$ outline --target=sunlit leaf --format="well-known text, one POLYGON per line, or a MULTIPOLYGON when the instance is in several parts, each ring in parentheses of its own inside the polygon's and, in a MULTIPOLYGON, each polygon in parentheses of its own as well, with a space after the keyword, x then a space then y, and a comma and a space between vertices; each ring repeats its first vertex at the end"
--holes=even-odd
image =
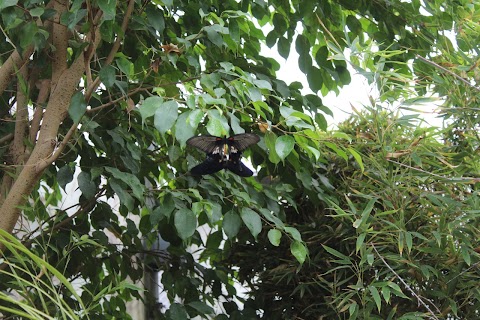
POLYGON ((161 105, 157 108, 155 113, 154 124, 157 130, 162 134, 168 131, 173 125, 178 117, 178 104, 174 101, 167 101, 161 105))
POLYGON ((158 108, 163 104, 163 100, 161 97, 157 96, 152 96, 154 97, 149 97, 144 100, 142 104, 138 109, 139 112, 142 118, 142 122, 145 123, 145 120, 150 117, 154 115, 157 109, 158 108))
POLYGON ((278 229, 272 229, 270 230, 269 230, 267 235, 269 240, 271 244, 275 246, 279 246, 282 234, 278 229))
POLYGON ((288 135, 283 135, 276 139, 275 144, 275 150, 280 159, 283 160, 288 156, 293 149, 295 144, 295 142, 294 138, 288 135))
POLYGON ((296 240, 291 243, 290 250, 293 255, 300 264, 303 264, 305 261, 308 253, 307 249, 302 242, 296 240))

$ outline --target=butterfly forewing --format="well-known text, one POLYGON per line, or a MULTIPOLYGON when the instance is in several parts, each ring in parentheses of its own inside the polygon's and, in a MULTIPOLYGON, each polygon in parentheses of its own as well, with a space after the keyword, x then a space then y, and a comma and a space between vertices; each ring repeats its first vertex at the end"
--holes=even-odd
POLYGON ((250 146, 259 142, 260 138, 255 134, 249 133, 246 133, 242 134, 238 134, 231 137, 227 139, 229 145, 234 146, 238 151, 236 152, 242 152, 250 146))
POLYGON ((202 151, 203 151, 208 154, 209 154, 213 153, 216 148, 217 147, 221 147, 222 144, 224 139, 219 137, 204 135, 200 136, 198 136, 188 139, 186 143, 191 146, 195 147, 202 151))

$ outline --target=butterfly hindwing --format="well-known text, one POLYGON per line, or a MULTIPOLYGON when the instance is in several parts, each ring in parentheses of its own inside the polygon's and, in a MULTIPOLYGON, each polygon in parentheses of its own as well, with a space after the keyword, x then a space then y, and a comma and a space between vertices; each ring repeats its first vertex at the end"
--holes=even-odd
POLYGON ((253 175, 253 172, 244 164, 240 161, 238 163, 228 162, 227 167, 227 169, 238 175, 242 177, 249 177, 253 175))
POLYGON ((221 162, 219 157, 209 155, 205 161, 194 167, 190 170, 191 174, 194 175, 201 175, 212 174, 224 169, 223 163, 221 162))

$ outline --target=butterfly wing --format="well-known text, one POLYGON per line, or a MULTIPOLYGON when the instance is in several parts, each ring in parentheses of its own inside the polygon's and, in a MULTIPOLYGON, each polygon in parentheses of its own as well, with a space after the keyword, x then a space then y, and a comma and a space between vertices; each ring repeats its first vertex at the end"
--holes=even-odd
POLYGON ((203 175, 212 174, 217 172, 223 169, 223 164, 221 160, 220 162, 220 157, 211 155, 208 155, 206 160, 198 165, 194 167, 189 171, 193 175, 203 175))
POLYGON ((225 166, 227 169, 236 174, 242 177, 249 177, 253 175, 253 173, 246 165, 241 162, 241 152, 235 154, 231 154, 231 156, 227 162, 225 166))
POLYGON ((241 155, 244 150, 250 146, 259 142, 260 138, 256 134, 248 133, 233 135, 227 139, 219 137, 206 135, 193 137, 187 140, 187 144, 207 153, 207 159, 203 162, 190 170, 192 175, 203 175, 215 173, 225 168, 242 177, 249 177, 253 175, 253 172, 241 162, 241 155), (226 151, 223 147, 228 144, 228 149, 229 157, 225 155, 226 151))
POLYGON ((240 161, 239 161, 236 163, 229 161, 227 165, 227 169, 236 174, 242 177, 249 177, 253 175, 253 172, 244 164, 240 161))
POLYGON ((239 151, 232 150, 234 149, 232 148, 231 152, 235 153, 238 152, 242 152, 250 146, 259 142, 260 139, 258 135, 251 133, 242 133, 244 134, 239 134, 232 136, 227 139, 227 143, 231 148, 233 145, 233 148, 239 151))
POLYGON ((193 137, 187 140, 186 143, 191 146, 195 147, 200 150, 208 154, 216 154, 220 152, 225 139, 218 137, 206 135, 201 135, 203 136, 199 136, 193 137))

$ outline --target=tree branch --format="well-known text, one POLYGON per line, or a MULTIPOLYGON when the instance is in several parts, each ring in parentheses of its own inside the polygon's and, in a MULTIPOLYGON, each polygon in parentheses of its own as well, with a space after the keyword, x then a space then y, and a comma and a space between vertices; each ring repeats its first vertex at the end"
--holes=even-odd
POLYGON ((51 81, 47 79, 41 79, 37 84, 38 90, 39 88, 39 93, 37 99, 36 106, 31 123, 30 130, 30 140, 33 145, 36 143, 36 139, 40 128, 40 123, 42 119, 43 115, 44 108, 42 106, 46 101, 48 97, 50 90, 51 85, 51 81))
MULTIPOLYGON (((23 167, 18 177, 13 184, 0 208, 0 228, 5 230, 11 233, 17 221, 20 214, 20 209, 25 202, 32 191, 46 166, 42 165, 45 161, 53 152, 56 142, 59 126, 66 117, 71 98, 78 86, 84 72, 84 55, 79 55, 69 68, 62 70, 64 63, 57 61, 61 66, 51 66, 55 70, 55 79, 57 84, 51 91, 48 104, 45 111, 37 142, 27 162, 23 167)), ((64 27, 54 28, 56 34, 52 34, 52 37, 59 41, 61 40, 67 42, 64 44, 57 43, 61 48, 68 44, 68 30, 64 27)), ((58 55, 55 57, 66 60, 66 56, 58 55)), ((61 0, 61 3, 65 4, 67 0, 61 0)), ((62 6, 63 10, 67 10, 66 6, 62 6)), ((64 12, 58 12, 59 17, 64 12)))
POLYGON ((16 98, 17 96, 15 119, 15 125, 13 142, 10 147, 10 153, 12 156, 13 165, 17 166, 16 169, 17 174, 21 170, 21 166, 25 160, 25 138, 27 133, 28 115, 28 91, 29 93, 28 84, 28 68, 25 64, 17 73, 17 89, 16 98))
POLYGON ((54 3, 53 8, 56 12, 56 13, 53 19, 54 21, 52 29, 52 44, 55 48, 52 53, 52 73, 51 82, 52 88, 55 88, 60 78, 59 76, 67 69, 67 59, 68 37, 69 33, 67 27, 61 24, 60 21, 62 13, 68 11, 68 0, 55 0, 54 3))
MULTIPOLYGON (((123 39, 123 37, 127 29, 129 21, 133 11, 135 2, 134 0, 129 0, 128 6, 124 16, 121 29, 122 29, 123 33, 122 35, 117 35, 117 38, 104 64, 104 66, 111 64, 115 56, 119 49, 123 39)), ((100 82, 100 77, 97 77, 89 86, 85 94, 85 100, 88 102, 91 96, 98 86, 100 82)))
POLYGON ((34 50, 32 46, 25 50, 21 57, 17 50, 13 51, 9 58, 5 62, 0 68, 0 96, 11 82, 11 78, 14 74, 16 69, 19 69, 26 63, 34 50))

